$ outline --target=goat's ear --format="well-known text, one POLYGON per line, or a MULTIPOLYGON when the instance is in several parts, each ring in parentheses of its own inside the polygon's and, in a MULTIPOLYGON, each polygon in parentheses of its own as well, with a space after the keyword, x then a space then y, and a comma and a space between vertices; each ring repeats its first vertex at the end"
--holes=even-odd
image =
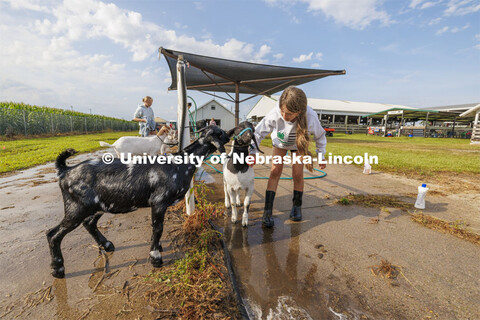
POLYGON ((234 128, 230 129, 227 133, 228 137, 231 138, 233 135, 236 128, 234 128))

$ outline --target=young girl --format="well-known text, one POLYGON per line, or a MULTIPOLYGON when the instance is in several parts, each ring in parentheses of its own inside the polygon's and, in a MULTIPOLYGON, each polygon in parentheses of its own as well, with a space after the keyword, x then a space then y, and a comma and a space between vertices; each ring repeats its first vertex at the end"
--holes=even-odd
POLYGON ((153 111, 151 108, 152 102, 153 104, 153 100, 150 96, 146 96, 142 99, 143 103, 138 106, 135 112, 133 121, 139 122, 139 133, 143 138, 151 134, 155 134, 156 122, 155 124, 153 111))
MULTIPOLYGON (((277 107, 271 110, 261 121, 255 129, 255 135, 258 145, 264 139, 267 134, 271 133, 273 152, 273 156, 285 156, 288 150, 292 153, 292 158, 296 152, 302 156, 312 156, 308 149, 310 133, 314 135, 318 157, 326 154, 326 142, 325 131, 322 127, 318 119, 318 115, 312 108, 307 106, 307 97, 301 89, 291 86, 284 90, 281 96, 277 107)), ((273 164, 268 182, 265 198, 265 204, 262 222, 262 226, 270 228, 274 226, 274 222, 272 215, 273 203, 277 187, 283 168, 283 163, 281 164, 273 164)), ((294 184, 293 199, 293 205, 290 214, 291 221, 300 221, 302 218, 301 208, 304 185, 303 174, 304 164, 292 164, 292 175, 294 184)), ((306 164, 307 169, 310 171, 314 170, 312 164, 306 164)), ((320 164, 321 169, 325 168, 326 164, 320 164)))

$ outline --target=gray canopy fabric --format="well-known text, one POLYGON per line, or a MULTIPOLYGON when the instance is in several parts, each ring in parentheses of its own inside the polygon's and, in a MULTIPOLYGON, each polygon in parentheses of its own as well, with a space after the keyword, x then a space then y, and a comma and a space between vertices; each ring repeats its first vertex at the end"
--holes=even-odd
POLYGON ((297 68, 251 63, 204 56, 162 48, 159 48, 159 52, 164 55, 170 70, 172 81, 169 90, 177 90, 177 74, 176 67, 178 58, 182 56, 187 66, 185 73, 186 85, 188 90, 197 90, 210 95, 207 91, 216 92, 225 92, 230 98, 217 97, 235 103, 235 125, 238 125, 239 117, 239 104, 258 95, 271 95, 292 85, 297 86, 318 79, 333 75, 342 75, 346 73, 345 70, 328 70, 297 68), (240 93, 253 95, 240 101, 240 93), (236 93, 234 98, 228 93, 236 93))
POLYGON ((187 89, 194 89, 203 91, 224 92, 230 92, 235 93, 237 84, 239 93, 259 95, 270 95, 282 90, 291 85, 297 86, 311 81, 333 75, 341 75, 345 74, 345 70, 328 70, 297 68, 251 63, 204 56, 183 52, 168 49, 160 48, 160 52, 165 56, 172 76, 172 83, 168 90, 176 90, 177 80, 176 65, 178 56, 182 55, 187 64, 185 75, 186 79, 187 89))

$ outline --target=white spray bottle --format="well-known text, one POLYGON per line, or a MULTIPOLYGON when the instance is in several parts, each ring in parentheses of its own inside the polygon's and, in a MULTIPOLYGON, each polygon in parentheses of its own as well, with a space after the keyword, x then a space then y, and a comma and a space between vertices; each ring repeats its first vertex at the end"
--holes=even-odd
POLYGON ((418 187, 418 194, 417 199, 414 206, 419 209, 425 209, 425 200, 426 194, 429 189, 426 186, 426 184, 422 184, 422 185, 418 187))
POLYGON ((371 174, 371 166, 366 158, 365 160, 363 174, 371 174))

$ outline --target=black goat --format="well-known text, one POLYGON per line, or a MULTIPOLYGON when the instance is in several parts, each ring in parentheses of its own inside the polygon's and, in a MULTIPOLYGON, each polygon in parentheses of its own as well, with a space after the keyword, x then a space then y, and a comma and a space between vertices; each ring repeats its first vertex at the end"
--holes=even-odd
MULTIPOLYGON (((48 231, 47 236, 52 260, 51 264, 53 277, 61 278, 65 277, 64 262, 61 250, 61 242, 63 238, 81 224, 85 227, 99 245, 109 252, 114 251, 114 245, 101 234, 97 227, 97 223, 104 212, 115 213, 127 213, 142 207, 151 207, 152 225, 153 229, 150 253, 151 260, 153 267, 160 267, 163 263, 162 259, 160 239, 162 235, 165 213, 168 207, 185 196, 195 171, 195 164, 123 164, 118 158, 110 164, 106 164, 101 161, 86 161, 71 167, 66 166, 66 159, 77 152, 71 148, 60 154, 56 160, 57 173, 59 177, 59 183, 63 196, 65 215, 60 224, 48 231)), ((230 140, 230 136, 217 126, 209 126, 204 129, 200 138, 175 155, 192 154, 198 156, 205 156, 211 154, 217 150, 224 152, 224 145, 230 140)))

